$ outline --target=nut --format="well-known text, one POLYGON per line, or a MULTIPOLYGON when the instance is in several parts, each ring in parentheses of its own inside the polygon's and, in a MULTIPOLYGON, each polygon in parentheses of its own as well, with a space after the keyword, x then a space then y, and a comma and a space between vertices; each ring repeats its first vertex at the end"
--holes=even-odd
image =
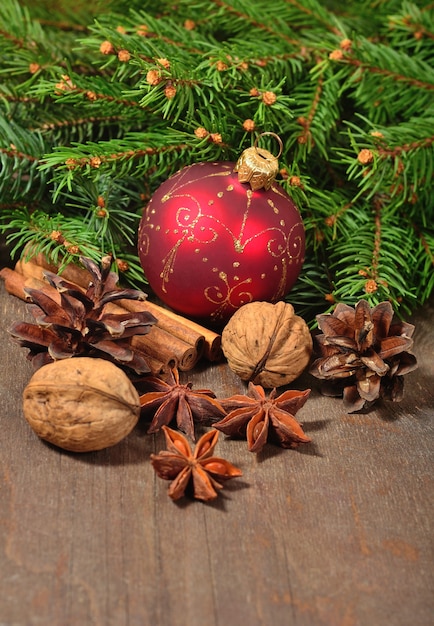
POLYGON ((76 452, 85 452, 98 450, 114 445, 128 435, 137 423, 140 413, 140 403, 138 393, 124 372, 114 364, 99 358, 78 357, 56 361, 44 366, 35 372, 23 393, 23 409, 25 418, 37 435, 43 439, 64 449, 76 452))
POLYGON ((238 309, 224 328, 222 335, 222 349, 230 367, 242 380, 248 380, 267 388, 272 388, 282 386, 296 379, 308 365, 312 352, 312 337, 306 322, 300 317, 295 315, 291 304, 281 301, 275 304, 264 302, 251 302, 238 309))

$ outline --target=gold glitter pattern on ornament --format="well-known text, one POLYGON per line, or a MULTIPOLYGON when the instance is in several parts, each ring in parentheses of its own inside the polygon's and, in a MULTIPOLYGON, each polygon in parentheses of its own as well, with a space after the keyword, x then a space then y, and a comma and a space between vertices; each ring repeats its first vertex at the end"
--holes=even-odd
POLYGON ((219 306, 211 316, 216 320, 221 319, 228 307, 237 308, 252 301, 253 297, 251 293, 246 288, 252 281, 251 277, 231 287, 229 283, 227 274, 224 272, 219 272, 218 277, 221 281, 216 285, 212 286, 205 289, 205 296, 208 301, 219 306))

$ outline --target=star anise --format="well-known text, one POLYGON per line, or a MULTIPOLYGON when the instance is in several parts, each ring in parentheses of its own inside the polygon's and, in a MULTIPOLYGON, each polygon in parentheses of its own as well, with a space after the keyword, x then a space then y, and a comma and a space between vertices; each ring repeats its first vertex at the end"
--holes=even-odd
POLYGON ((36 368, 55 360, 78 356, 87 356, 104 358, 112 361, 126 370, 140 374, 148 373, 150 369, 144 358, 131 348, 129 338, 134 335, 145 335, 157 320, 153 315, 147 312, 131 313, 113 313, 105 312, 105 304, 122 299, 145 300, 146 296, 142 291, 116 288, 118 277, 116 273, 110 271, 111 256, 102 258, 101 269, 91 259, 81 258, 82 263, 92 276, 92 280, 85 292, 56 274, 48 271, 44 272, 45 277, 49 284, 56 289, 60 297, 58 302, 42 290, 29 288, 25 290, 30 301, 29 308, 37 323, 16 322, 9 331, 19 344, 30 349, 28 357, 36 368))
POLYGON ((317 315, 318 324, 322 334, 315 336, 315 350, 319 356, 314 362, 310 370, 313 375, 325 381, 323 392, 329 395, 343 395, 344 406, 350 412, 368 408, 380 397, 395 401, 402 400, 404 383, 403 375, 417 368, 416 358, 410 351, 413 344, 412 337, 414 330, 413 325, 400 321, 393 323, 393 310, 390 302, 383 302, 371 308, 366 300, 362 300, 353 308, 344 304, 338 304, 332 314, 317 315))
POLYGON ((171 429, 166 426, 162 426, 165 435, 167 450, 151 455, 151 462, 155 471, 160 478, 171 481, 168 493, 173 500, 177 500, 185 495, 187 489, 191 482, 194 498, 206 501, 215 499, 223 486, 220 481, 241 476, 242 472, 226 460, 218 457, 212 456, 220 434, 214 429, 207 432, 200 438, 193 453, 186 438, 178 432, 171 429))
POLYGON ((164 425, 168 425, 175 419, 178 428, 188 435, 191 439, 195 440, 194 423, 197 422, 207 424, 223 417, 226 413, 213 392, 208 389, 192 390, 192 383, 180 384, 178 371, 176 367, 169 372, 168 381, 153 376, 145 378, 144 386, 152 390, 140 395, 143 417, 153 417, 148 433, 155 433, 164 425))
POLYGON ((297 412, 305 403, 310 393, 310 389, 304 391, 288 390, 276 397, 276 389, 273 389, 267 397, 262 386, 250 382, 248 388, 248 395, 235 395, 220 402, 229 415, 212 426, 230 436, 247 436, 248 448, 251 452, 260 452, 269 438, 276 438, 282 447, 294 447, 299 443, 311 442, 310 438, 304 433, 302 427, 294 417, 297 412))

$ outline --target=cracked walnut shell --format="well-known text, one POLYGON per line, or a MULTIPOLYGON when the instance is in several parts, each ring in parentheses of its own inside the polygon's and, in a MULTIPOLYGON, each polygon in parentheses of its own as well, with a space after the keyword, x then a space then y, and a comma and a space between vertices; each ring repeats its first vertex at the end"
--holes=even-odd
POLYGON ((138 393, 125 373, 118 367, 112 363, 103 359, 87 357, 66 358, 46 365, 36 371, 23 392, 23 411, 26 419, 36 434, 41 438, 61 448, 76 452, 86 452, 99 450, 116 444, 129 434, 138 421, 140 413, 140 403, 138 393))
POLYGON ((222 335, 222 348, 230 368, 243 380, 249 381, 266 388, 280 387, 296 379, 308 365, 312 352, 312 337, 306 322, 300 317, 294 314, 294 310, 291 304, 281 301, 275 304, 264 302, 251 302, 238 309, 224 328, 222 335))

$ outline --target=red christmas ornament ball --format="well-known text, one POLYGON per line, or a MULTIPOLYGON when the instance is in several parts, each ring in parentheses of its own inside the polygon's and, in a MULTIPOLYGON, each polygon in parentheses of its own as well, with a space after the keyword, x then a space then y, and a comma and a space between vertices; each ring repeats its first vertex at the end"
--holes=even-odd
POLYGON ((248 183, 239 182, 234 163, 227 162, 193 164, 177 172, 157 189, 144 211, 139 228, 139 257, 146 277, 152 289, 162 301, 179 313, 202 321, 225 323, 240 306, 255 300, 276 302, 286 295, 297 279, 304 259, 305 245, 304 227, 298 210, 288 194, 274 181, 269 189, 252 190, 248 183))

